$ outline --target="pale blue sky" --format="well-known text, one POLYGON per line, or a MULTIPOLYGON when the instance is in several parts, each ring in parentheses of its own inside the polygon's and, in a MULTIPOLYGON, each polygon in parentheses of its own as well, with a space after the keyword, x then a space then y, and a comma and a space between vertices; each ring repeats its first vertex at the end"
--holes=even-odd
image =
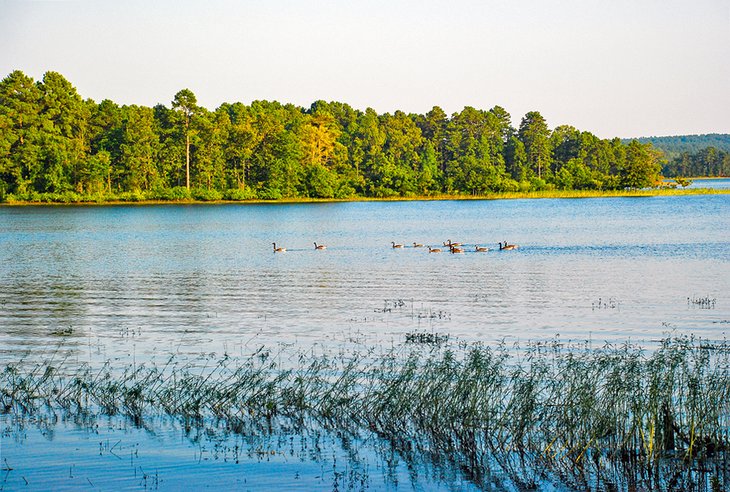
POLYGON ((0 0, 0 77, 18 68, 37 80, 49 69, 67 76, 82 96, 99 101, 107 97, 121 104, 168 104, 179 89, 191 88, 202 105, 212 110, 222 103, 266 99, 306 106, 318 99, 342 101, 362 110, 370 106, 380 113, 397 110, 424 113, 437 104, 450 114, 468 105, 486 109, 499 104, 511 113, 514 126, 528 110, 540 111, 552 127, 566 123, 605 137, 730 132, 730 0, 532 0, 370 1, 226 0, 42 1, 0 0))

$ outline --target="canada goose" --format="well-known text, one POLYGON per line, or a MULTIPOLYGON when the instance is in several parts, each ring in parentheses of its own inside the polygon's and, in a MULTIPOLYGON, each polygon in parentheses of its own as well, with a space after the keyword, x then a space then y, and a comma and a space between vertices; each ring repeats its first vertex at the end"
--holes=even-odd
POLYGON ((458 247, 463 246, 463 243, 459 242, 452 242, 449 238, 447 241, 443 243, 444 246, 451 247, 458 247))
POLYGON ((464 252, 463 248, 455 246, 452 245, 450 249, 452 254, 455 254, 464 253, 464 252))
POLYGON ((475 251, 478 252, 488 252, 489 250, 489 248, 487 247, 481 247, 477 245, 475 245, 475 251))
POLYGON ((430 254, 431 253, 440 253, 443 251, 439 248, 433 248, 429 246, 428 249, 430 254))
POLYGON ((276 243, 272 243, 273 245, 273 249, 275 253, 278 252, 285 252, 286 250, 287 249, 282 247, 278 247, 277 248, 276 243))
POLYGON ((327 248, 326 245, 321 244, 319 245, 315 242, 314 241, 314 246, 316 250, 325 250, 327 248))
POLYGON ((425 246, 422 244, 414 242, 413 245, 414 248, 419 248, 425 246))
POLYGON ((392 242, 392 248, 403 248, 403 244, 399 244, 394 242, 392 242))
POLYGON ((508 244, 505 240, 504 245, 500 242, 499 244, 500 250, 514 250, 518 248, 518 245, 514 244, 508 244))

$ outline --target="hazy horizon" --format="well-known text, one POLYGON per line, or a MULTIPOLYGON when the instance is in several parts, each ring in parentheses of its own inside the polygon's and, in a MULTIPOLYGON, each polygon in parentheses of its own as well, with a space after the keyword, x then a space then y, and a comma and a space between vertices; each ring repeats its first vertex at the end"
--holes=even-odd
POLYGON ((511 114, 514 127, 528 111, 541 111, 551 128, 565 123, 605 138, 730 133, 730 62, 730 3, 721 0, 613 2, 567 0, 544 2, 533 0, 516 3, 493 1, 459 0, 444 7, 437 1, 375 1, 357 5, 333 1, 313 2, 278 0, 267 2, 219 0, 204 3, 187 0, 178 2, 47 1, 0 0, 0 71, 3 77, 17 69, 38 80, 49 69, 63 74, 84 98, 110 99, 120 104, 169 105, 176 91, 187 87, 196 94, 199 104, 212 110, 225 102, 272 100, 307 107, 316 100, 340 101, 361 110, 371 107, 378 112, 425 113, 437 105, 450 115, 469 105, 485 110, 499 104, 511 114))

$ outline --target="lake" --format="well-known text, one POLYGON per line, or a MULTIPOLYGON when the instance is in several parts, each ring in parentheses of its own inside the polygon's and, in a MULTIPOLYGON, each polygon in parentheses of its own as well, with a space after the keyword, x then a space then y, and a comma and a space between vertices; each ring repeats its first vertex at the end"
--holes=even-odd
POLYGON ((700 188, 721 189, 725 190, 730 188, 730 178, 696 178, 698 179, 693 179, 691 183, 688 188, 700 188))
MULTIPOLYGON (((0 207, 0 359, 5 363, 53 358, 96 364, 111 360, 120 367, 162 359, 172 353, 192 359, 201 354, 245 356, 263 346, 282 351, 335 351, 367 346, 399 347, 412 333, 433 333, 463 343, 511 344, 554 339, 582 341, 596 346, 629 341, 650 347, 668 333, 690 334, 710 340, 725 340, 730 318, 730 195, 697 195, 641 198, 365 202, 301 204, 261 204, 118 206, 50 206, 0 207), (464 242, 464 254, 450 254, 442 244, 448 240, 464 242), (520 245, 515 251, 498 251, 501 240, 520 245), (412 247, 414 242, 444 249, 443 253, 429 253, 427 247, 412 247), (489 252, 475 252, 476 245, 490 247, 489 252), (275 254, 272 242, 288 250, 275 254), (314 242, 328 246, 324 251, 315 250, 314 242), (394 241, 406 247, 391 248, 394 241)), ((155 478, 148 469, 163 470, 182 453, 190 463, 210 458, 216 466, 191 468, 203 480, 240 469, 206 455, 174 429, 152 435, 115 419, 100 428, 99 438, 73 422, 57 422, 53 430, 16 439, 18 426, 5 415, 2 453, 14 468, 39 473, 42 464, 57 463, 66 449, 82 449, 77 466, 93 467, 115 457, 109 450, 119 437, 127 461, 135 442, 149 459, 144 472, 128 466, 126 488, 149 487, 155 478), (156 452, 161 438, 169 454, 156 452)), ((332 488, 333 470, 325 483, 319 470, 346 460, 347 452, 331 442, 326 466, 303 452, 295 453, 304 470, 286 476, 307 475, 300 488, 332 488)), ((240 488, 265 489, 270 467, 249 467, 262 457, 254 454, 246 468, 249 478, 240 488)), ((453 488, 460 478, 436 484, 396 466, 387 473, 418 486, 453 488)), ((181 475, 171 470, 156 486, 173 490, 181 475)), ((393 481, 375 478, 375 462, 366 466, 372 482, 392 488, 393 481)), ((88 472, 89 481, 109 484, 103 472, 88 472)), ((75 475, 63 464, 53 479, 75 475)), ((12 472, 15 486, 23 485, 20 473, 12 472)), ((299 437, 295 445, 302 449, 307 439, 299 437)), ((37 478, 37 489, 50 483, 37 478)), ((68 478, 68 488, 80 486, 68 478)))
POLYGON ((0 357, 13 358, 24 351, 53 351, 58 343, 88 359, 90 344, 105 359, 134 350, 138 358, 173 351, 238 352, 246 345, 293 343, 304 345, 345 343, 353 334, 381 343, 398 343, 412 330, 434 330, 461 339, 492 343, 501 339, 590 338, 596 341, 651 340, 674 328, 710 338, 722 337, 728 313, 726 294, 730 286, 730 198, 721 196, 701 196, 562 200, 439 201, 302 204, 0 208, 0 275, 5 289, 0 293, 0 357), (429 254, 426 248, 407 247, 414 242, 441 247, 448 239, 465 243, 465 254, 429 254), (713 309, 701 309, 687 299, 708 297, 717 301, 713 309), (500 240, 520 245, 516 251, 498 251, 500 240), (492 248, 487 254, 474 252, 475 244, 492 248), (272 241, 288 250, 274 254, 272 241), (315 251, 313 242, 328 245, 325 251, 315 251), (392 240, 407 245, 402 249, 392 249, 392 240))

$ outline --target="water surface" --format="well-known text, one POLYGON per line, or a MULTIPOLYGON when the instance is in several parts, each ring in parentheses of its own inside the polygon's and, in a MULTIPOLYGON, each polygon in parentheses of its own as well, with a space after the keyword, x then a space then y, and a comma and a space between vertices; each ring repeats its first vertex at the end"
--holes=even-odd
POLYGON ((730 284, 730 201, 727 196, 667 197, 560 200, 530 200, 241 205, 62 207, 0 208, 0 276, 4 287, 0 295, 0 349, 3 357, 13 359, 25 350, 46 351, 59 344, 85 358, 106 358, 132 353, 138 358, 169 351, 241 352, 250 344, 340 344, 359 336, 376 342, 399 343, 407 332, 431 329, 464 340, 490 343, 502 339, 540 339, 557 335, 605 341, 653 339, 672 328, 711 338, 723 337, 730 312, 726 297, 730 284), (431 254, 424 248, 392 249, 391 241, 439 246, 448 239, 466 243, 464 255, 431 254), (691 302, 695 297, 716 300, 709 310, 691 302), (498 241, 519 244, 519 250, 499 252, 498 241), (287 253, 273 253, 272 241, 287 248, 287 253), (493 248, 487 253, 473 252, 476 244, 493 248), (314 251, 314 241, 328 245, 326 251, 314 251))
MULTIPOLYGON (((375 202, 314 204, 0 207, 0 360, 31 365, 49 359, 69 364, 113 362, 120 370, 132 364, 163 361, 171 352, 180 357, 249 355, 264 345, 280 352, 349 350, 372 346, 399 347, 410 332, 446 334, 452 341, 492 343, 552 339, 588 340, 594 346, 631 341, 649 346, 668 333, 690 334, 716 340, 725 338, 730 321, 730 196, 724 195, 672 197, 540 200, 375 202), (391 248, 391 241, 439 246, 448 239, 466 243, 464 254, 430 254, 426 248, 391 248), (498 251, 498 241, 519 244, 516 251, 498 251), (288 248, 286 253, 273 253, 273 242, 288 248), (474 252, 475 245, 492 247, 488 253, 474 252), (328 245, 325 251, 314 251, 314 241, 328 245)), ((406 467, 376 439, 353 443, 328 433, 306 436, 275 432, 267 436, 211 435, 192 436, 172 419, 132 425, 123 419, 82 421, 44 417, 27 418, 10 413, 2 416, 2 456, 14 470, 5 472, 4 487, 34 490, 87 487, 174 490, 182 486, 206 487, 330 489, 464 489, 469 486, 454 468, 406 467)))

